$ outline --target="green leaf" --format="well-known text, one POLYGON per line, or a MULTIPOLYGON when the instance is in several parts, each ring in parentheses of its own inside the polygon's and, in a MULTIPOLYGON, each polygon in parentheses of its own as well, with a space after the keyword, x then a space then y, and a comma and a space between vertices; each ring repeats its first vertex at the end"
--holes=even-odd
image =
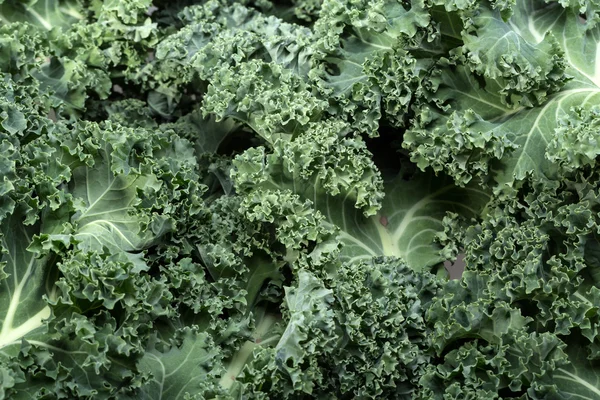
POLYGON ((217 70, 213 76, 203 101, 203 112, 217 115, 217 119, 232 118, 246 124, 268 143, 272 143, 278 138, 289 138, 302 131, 307 124, 321 115, 327 106, 326 102, 316 97, 309 86, 299 77, 280 65, 273 62, 268 63, 257 60, 252 60, 234 67, 223 67, 217 70))
POLYGON ((403 43, 417 48, 429 25, 430 18, 422 0, 401 2, 384 0, 371 1, 340 1, 327 3, 323 8, 314 28, 318 38, 315 46, 319 51, 315 52, 315 66, 311 72, 320 91, 330 99, 329 113, 349 122, 353 129, 375 137, 382 117, 382 109, 387 112, 387 117, 398 125, 403 125, 404 116, 408 110, 408 102, 416 88, 418 71, 422 67, 404 49, 403 43))
POLYGON ((107 159, 111 149, 107 147, 101 152, 102 156, 97 158, 93 167, 84 166, 77 168, 73 171, 74 178, 72 185, 73 195, 81 201, 77 211, 73 218, 75 225, 76 233, 73 237, 80 243, 79 247, 84 249, 101 251, 104 246, 112 251, 122 250, 127 251, 141 250, 154 238, 150 232, 142 232, 139 218, 133 213, 133 207, 138 200, 137 191, 150 189, 157 190, 161 187, 155 176, 149 175, 117 175, 112 171, 110 161, 107 159))
POLYGON ((63 103, 68 107, 80 110, 84 108, 86 100, 88 96, 88 90, 93 90, 101 98, 105 98, 109 95, 112 84, 107 74, 102 71, 94 69, 88 69, 88 66, 78 60, 59 57, 50 57, 50 59, 37 70, 33 74, 40 84, 41 88, 49 92, 55 100, 57 106, 63 103))
POLYGON ((138 367, 143 373, 148 375, 150 379, 138 393, 146 399, 166 399, 183 400, 200 393, 206 393, 210 388, 210 379, 215 379, 215 375, 219 372, 215 367, 219 364, 220 354, 219 349, 212 340, 209 334, 189 328, 185 328, 172 339, 169 347, 163 350, 157 349, 155 343, 150 343, 143 357, 138 363, 138 367))
MULTIPOLYGON (((405 146, 411 150, 413 159, 422 168, 428 165, 462 179, 463 173, 472 174, 471 159, 475 159, 474 167, 481 169, 480 175, 491 175, 501 186, 523 180, 529 175, 538 180, 560 179, 559 170, 554 161, 558 156, 545 154, 549 145, 560 132, 555 132, 578 108, 589 109, 600 103, 600 82, 597 59, 600 28, 591 21, 582 22, 576 10, 536 0, 519 3, 510 19, 504 21, 499 10, 491 11, 482 6, 473 16, 468 12, 464 13, 462 37, 464 45, 456 49, 461 54, 449 63, 441 59, 439 70, 430 77, 432 90, 427 96, 429 104, 421 108, 420 123, 415 130, 409 130, 405 146), (452 118, 468 114, 475 115, 474 121, 459 128, 462 139, 453 144, 449 141, 450 150, 434 150, 447 135, 455 136, 452 118), (482 146, 472 142, 481 136, 486 137, 491 150, 494 141, 506 144, 496 150, 487 152, 482 170, 480 165, 482 146)), ((563 137, 562 148, 578 145, 575 137, 563 137)))
POLYGON ((3 118, 1 125, 7 131, 12 134, 19 132, 23 132, 27 126, 27 122, 23 113, 16 109, 12 108, 9 108, 0 114, 3 118))
POLYGON ((311 202, 324 218, 326 225, 337 232, 337 238, 343 245, 340 255, 342 261, 352 262, 380 255, 402 257, 413 269, 420 270, 444 261, 434 240, 437 233, 443 231, 442 221, 447 212, 454 212, 468 218, 476 217, 489 198, 487 193, 474 185, 464 188, 458 188, 449 177, 437 177, 430 173, 419 173, 405 178, 401 175, 383 184, 385 196, 383 204, 379 205, 381 181, 364 145, 358 138, 345 139, 335 143, 329 134, 336 131, 314 126, 314 134, 299 138, 292 142, 280 142, 275 144, 275 154, 265 154, 263 149, 252 149, 234 161, 234 179, 239 190, 244 191, 259 188, 282 191, 290 191, 311 202))
POLYGON ((32 0, 34 1, 5 0, 0 3, 0 21, 5 22, 9 21, 14 22, 18 21, 23 22, 28 22, 33 25, 38 26, 46 30, 50 30, 54 28, 67 28, 76 22, 84 19, 82 7, 78 0, 32 0))
MULTIPOLYGON (((69 183, 69 189, 74 199, 75 212, 71 219, 74 229, 74 237, 80 249, 101 251, 105 248, 112 252, 123 251, 138 251, 144 248, 169 228, 166 218, 158 218, 152 229, 141 229, 152 221, 150 217, 136 208, 142 203, 141 193, 151 196, 159 192, 165 186, 150 169, 148 157, 152 154, 153 139, 160 141, 159 137, 153 138, 144 130, 125 129, 119 126, 86 124, 74 129, 73 136, 65 140, 64 144, 70 144, 74 148, 63 148, 63 151, 82 156, 88 151, 86 162, 74 164, 72 172, 73 178, 69 183), (88 149, 78 148, 77 141, 81 141, 88 149), (140 154, 136 149, 144 149, 140 154), (165 225, 160 227, 160 220, 165 225)), ((183 144, 175 141, 172 149, 164 145, 162 151, 169 152, 183 144)), ((187 157, 183 151, 180 156, 184 164, 187 157)), ((161 152, 156 150, 155 157, 160 158, 161 152)))
POLYGON ((569 399, 587 399, 591 400, 600 398, 600 367, 597 360, 589 360, 587 352, 583 346, 575 341, 569 339, 569 345, 567 348, 570 364, 562 367, 558 368, 554 374, 554 379, 564 398, 569 399))
POLYGON ((367 219, 345 205, 329 201, 323 213, 340 228, 340 239, 345 245, 341 258, 350 262, 380 255, 401 257, 413 268, 417 270, 432 266, 444 260, 434 239, 438 233, 443 231, 442 221, 449 211, 469 218, 476 217, 489 198, 487 193, 476 186, 459 188, 448 177, 437 177, 430 173, 418 173, 406 181, 400 176, 384 184, 386 196, 378 214, 367 219))
POLYGON ((294 389, 306 393, 312 393, 315 382, 308 379, 299 367, 302 362, 312 362, 306 359, 305 355, 312 356, 306 351, 312 348, 311 342, 320 342, 319 344, 327 348, 326 343, 331 342, 330 346, 335 346, 339 339, 335 329, 334 314, 330 304, 334 301, 333 292, 329 289, 325 288, 322 282, 306 271, 299 271, 297 287, 286 287, 285 303, 290 314, 287 326, 275 348, 276 354, 276 361, 287 373, 292 382, 294 389))
POLYGON ((41 254, 28 250, 28 246, 33 242, 33 236, 39 233, 40 223, 28 227, 22 223, 25 207, 19 205, 13 214, 2 222, 0 233, 0 266, 2 267, 0 293, 0 319, 1 323, 0 338, 0 349, 12 344, 19 343, 22 336, 43 327, 43 321, 50 316, 50 310, 43 296, 53 297, 52 266, 52 256, 48 254, 41 254))

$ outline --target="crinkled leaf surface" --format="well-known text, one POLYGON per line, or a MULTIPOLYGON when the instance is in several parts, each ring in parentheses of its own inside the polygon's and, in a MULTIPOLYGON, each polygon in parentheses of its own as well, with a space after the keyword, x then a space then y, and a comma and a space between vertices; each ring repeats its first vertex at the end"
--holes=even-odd
MULTIPOLYGON (((409 131, 406 147, 411 149, 413 160, 423 167, 429 165, 459 177, 465 166, 460 157, 476 154, 484 144, 475 142, 476 138, 486 137, 490 140, 500 140, 510 145, 502 150, 490 153, 491 175, 501 184, 511 184, 524 179, 529 173, 537 179, 558 179, 559 173, 556 163, 549 160, 545 152, 562 120, 571 119, 576 107, 591 108, 600 101, 600 81, 598 57, 600 45, 600 27, 591 19, 587 21, 581 18, 576 8, 563 8, 558 4, 539 1, 518 2, 508 22, 503 20, 500 11, 483 11, 462 17, 465 27, 461 35, 465 43, 459 50, 463 54, 449 65, 440 66, 439 76, 432 75, 435 91, 430 98, 440 105, 444 104, 442 114, 427 106, 421 110, 424 123, 423 128, 442 139, 453 128, 454 118, 473 112, 476 118, 463 127, 463 134, 471 134, 472 145, 455 142, 459 149, 465 146, 467 150, 443 157, 429 151, 429 134, 416 130, 409 131)), ((575 146, 578 142, 572 141, 561 146, 575 146)))
POLYGON ((29 399, 357 399, 598 399, 600 338, 598 142, 600 123, 600 5, 597 0, 402 0, 312 0, 106 1, 0 1, 0 398, 29 399), (467 270, 460 280, 449 281, 430 271, 455 254, 463 252, 467 270))
POLYGON ((54 0, 30 1, 24 2, 20 1, 8 0, 0 3, 0 10, 1 20, 6 21, 25 21, 43 28, 49 30, 56 27, 67 27, 83 18, 81 7, 78 0, 70 0, 66 1, 54 0))
MULTIPOLYGON (((305 153, 297 152, 302 148, 300 143, 284 144, 282 149, 273 155, 266 155, 262 152, 249 153, 233 162, 237 169, 236 178, 241 188, 260 187, 276 190, 289 190, 312 202, 314 206, 324 217, 327 225, 336 229, 339 241, 344 244, 340 257, 345 261, 352 262, 381 255, 402 257, 412 267, 419 270, 443 261, 434 242, 435 235, 443 230, 442 221, 449 211, 470 218, 478 214, 489 198, 488 193, 476 186, 461 188, 456 186, 451 179, 427 173, 417 173, 404 179, 401 175, 383 184, 384 200, 379 210, 374 215, 368 215, 356 205, 368 192, 363 193, 361 185, 368 179, 378 179, 373 173, 373 166, 358 149, 349 151, 346 159, 338 161, 320 175, 311 171, 311 175, 305 177, 302 173, 303 165, 302 157, 310 153, 310 146, 314 146, 316 142, 306 143, 305 153), (345 163, 356 163, 350 169, 355 178, 343 169, 345 163), (333 185, 339 185, 339 189, 328 191, 329 178, 333 185)), ((370 202, 375 199, 376 194, 370 196, 370 202)), ((318 152, 326 149, 312 149, 318 152)), ((373 214, 372 209, 365 210, 373 214)))

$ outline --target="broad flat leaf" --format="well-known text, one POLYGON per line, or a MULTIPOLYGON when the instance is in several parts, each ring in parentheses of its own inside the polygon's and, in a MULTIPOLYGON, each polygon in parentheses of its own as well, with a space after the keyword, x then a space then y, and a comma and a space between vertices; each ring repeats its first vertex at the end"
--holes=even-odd
POLYGON ((566 399, 584 399, 595 400, 600 399, 600 370, 598 366, 598 361, 591 361, 587 359, 588 355, 586 349, 575 342, 570 341, 567 351, 571 365, 560 367, 554 374, 554 379, 557 386, 566 399))
POLYGON ((33 239, 33 235, 38 233, 39 225, 25 226, 22 222, 22 206, 17 208, 16 212, 2 222, 0 229, 0 267, 4 268, 0 275, 0 327, 0 349, 10 344, 19 343, 22 336, 43 326, 42 321, 50 316, 50 310, 43 298, 44 295, 49 295, 52 290, 47 282, 50 272, 48 268, 50 256, 46 256, 39 258, 39 254, 26 250, 33 239))
POLYGON ((69 0, 65 1, 57 0, 40 0, 28 1, 6 0, 0 3, 0 21, 3 23, 21 21, 30 23, 48 30, 57 27, 61 27, 65 28, 80 20, 85 19, 82 13, 81 7, 76 0, 69 0))
POLYGON ((144 385, 140 391, 140 395, 145 399, 157 400, 162 399, 182 400, 187 398, 186 395, 194 395, 202 392, 202 388, 210 383, 210 376, 219 356, 219 349, 207 333, 199 333, 189 328, 185 328, 181 334, 180 343, 175 340, 171 341, 171 347, 166 351, 162 352, 154 348, 152 343, 137 367, 143 372, 151 376, 151 380, 144 385))
POLYGON ((477 186, 458 188, 449 177, 435 177, 432 173, 418 174, 408 181, 399 177, 385 184, 385 197, 382 208, 377 215, 367 218, 340 198, 328 198, 316 204, 329 220, 340 228, 339 236, 344 245, 341 257, 349 262, 381 255, 401 257, 414 269, 419 270, 444 261, 434 241, 436 234, 443 230, 442 221, 448 212, 453 212, 468 218, 476 217, 490 197, 477 186))
POLYGON ((160 189, 160 182, 151 174, 143 175, 132 173, 128 175, 122 174, 116 175, 111 169, 111 163, 109 159, 111 152, 110 144, 105 143, 105 147, 96 158, 94 167, 82 166, 73 170, 72 192, 75 197, 81 200, 78 211, 73 217, 73 221, 76 225, 74 238, 80 242, 79 247, 90 250, 101 250, 104 246, 112 251, 132 251, 141 249, 155 236, 150 232, 140 232, 140 216, 133 215, 133 206, 138 199, 137 191, 150 188, 156 190, 160 189))

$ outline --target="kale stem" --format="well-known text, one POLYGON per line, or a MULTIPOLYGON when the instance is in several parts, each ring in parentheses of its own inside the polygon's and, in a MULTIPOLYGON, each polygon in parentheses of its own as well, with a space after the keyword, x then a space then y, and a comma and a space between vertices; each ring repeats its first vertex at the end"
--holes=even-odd
MULTIPOLYGON (((255 329, 252 336, 255 340, 251 341, 246 341, 239 351, 235 354, 230 363, 225 374, 224 374, 219 383, 222 388, 227 389, 231 388, 237 377, 242 371, 252 353, 256 347, 263 345, 262 338, 266 335, 277 320, 277 316, 266 314, 264 317, 255 329)), ((269 339, 269 343, 273 340, 269 339)))

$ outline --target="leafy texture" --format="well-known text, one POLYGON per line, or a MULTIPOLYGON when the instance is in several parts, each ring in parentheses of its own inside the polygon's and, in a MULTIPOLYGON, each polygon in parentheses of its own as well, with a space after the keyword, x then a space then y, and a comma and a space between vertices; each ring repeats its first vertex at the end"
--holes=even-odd
MULTIPOLYGON (((430 165, 437 170, 445 170, 463 181, 469 181, 474 171, 481 171, 478 175, 491 174, 499 184, 512 184, 531 174, 537 179, 555 179, 559 177, 554 156, 546 157, 546 150, 557 134, 558 127, 581 107, 588 110, 597 103, 598 81, 595 66, 597 29, 591 21, 581 21, 576 8, 561 8, 558 3, 521 2, 506 22, 500 12, 476 8, 463 13, 462 22, 466 28, 460 34, 464 43, 449 60, 440 60, 439 71, 432 75, 432 91, 425 97, 438 104, 435 108, 427 105, 419 109, 419 129, 410 131, 405 146, 412 150, 412 159, 422 167, 430 165), (457 145, 440 145, 448 142, 448 134, 457 145)), ((577 138, 568 143, 562 142, 563 147, 579 146, 577 138)))
POLYGON ((345 265, 340 268, 331 289, 325 287, 329 280, 322 281, 306 271, 300 271, 298 288, 286 288, 285 302, 289 313, 289 322, 274 350, 258 352, 257 366, 249 369, 241 379, 252 387, 270 385, 272 392, 287 396, 312 398, 333 395, 339 398, 377 398, 381 397, 408 398, 415 395, 419 377, 430 359, 426 351, 428 330, 424 318, 424 313, 438 289, 438 283, 433 275, 416 273, 405 265, 392 258, 377 257, 371 261, 345 265))
POLYGON ((600 200, 598 159, 600 116, 600 3, 596 0, 323 0, 159 1, 0 0, 0 399, 209 399, 397 399, 402 400, 499 399, 600 399, 600 200), (443 266, 464 259, 464 273, 452 281, 443 266))
POLYGON ((338 239, 344 246, 340 255, 345 260, 352 262, 380 255, 402 257, 418 270, 442 261, 432 239, 442 229, 442 220, 448 211, 459 212, 468 218, 476 215, 489 196, 476 187, 462 189, 455 186, 451 180, 436 179, 426 174, 418 174, 404 178, 400 175, 383 185, 364 144, 356 139, 342 140, 339 145, 335 143, 338 130, 345 126, 328 125, 313 126, 311 134, 290 142, 280 141, 274 145, 274 154, 266 155, 262 149, 249 151, 234 161, 234 178, 240 190, 260 187, 273 191, 293 191, 309 201, 324 218, 326 225, 336 227, 338 239), (387 197, 380 206, 378 199, 384 187, 387 197))

